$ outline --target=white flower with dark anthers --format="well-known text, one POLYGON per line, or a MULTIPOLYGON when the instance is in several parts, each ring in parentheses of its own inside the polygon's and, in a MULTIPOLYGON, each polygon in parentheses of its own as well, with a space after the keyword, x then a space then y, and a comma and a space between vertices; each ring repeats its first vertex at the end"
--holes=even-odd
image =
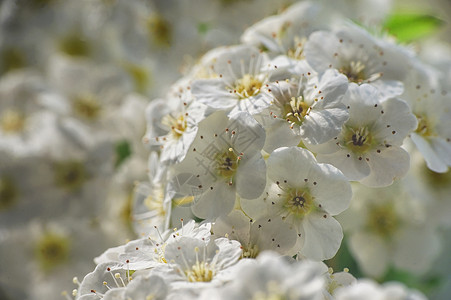
POLYGON ((329 163, 339 168, 348 179, 358 181, 369 186, 388 186, 396 179, 405 175, 409 168, 409 154, 401 146, 407 135, 416 128, 417 122, 407 103, 397 98, 391 98, 382 102, 381 96, 377 89, 367 84, 359 86, 353 83, 349 87, 348 92, 343 99, 349 110, 349 120, 343 125, 341 133, 329 142, 319 145, 305 144, 309 149, 317 154, 316 158, 321 162, 329 163))
POLYGON ((219 111, 211 115, 199 124, 197 135, 184 161, 174 167, 174 175, 176 179, 185 174, 191 175, 183 181, 190 183, 191 189, 186 191, 194 200, 191 207, 196 216, 206 219, 213 219, 219 216, 228 214, 234 206, 237 195, 249 199, 256 199, 262 192, 265 185, 266 166, 261 154, 265 139, 264 129, 248 114, 244 112, 238 113, 228 118, 224 112, 219 111))
POLYGON ((403 181, 399 181, 388 187, 382 188, 369 188, 357 183, 353 184, 353 197, 350 208, 338 217, 348 238, 348 247, 363 273, 376 278, 381 278, 392 266, 399 270, 404 270, 419 275, 428 271, 439 253, 441 248, 441 242, 434 222, 429 219, 427 208, 424 204, 423 199, 417 199, 410 193, 410 188, 405 186, 403 181))
MULTIPOLYGON (((125 300, 154 299, 166 299, 168 292, 168 288, 165 281, 159 276, 155 275, 149 275, 149 271, 137 271, 131 270, 127 264, 123 264, 109 262, 98 265, 94 271, 85 276, 80 284, 77 278, 74 278, 74 283, 79 285, 78 290, 73 290, 73 296, 80 300, 103 299, 121 299, 125 300)), ((67 296, 66 299, 72 299, 67 296)))
POLYGON ((435 82, 439 75, 428 67, 417 62, 405 81, 405 89, 404 93, 401 97, 410 104, 413 114, 417 117, 418 125, 415 131, 410 134, 411 139, 416 147, 421 153, 428 166, 432 171, 440 173, 445 173, 451 165, 451 97, 449 93, 440 90, 440 86, 435 82))
POLYGON ((336 136, 341 130, 343 124, 348 118, 348 113, 346 107, 341 101, 348 88, 348 83, 346 77, 335 70, 328 70, 319 77, 307 72, 300 80, 285 81, 269 84, 270 92, 273 96, 272 105, 266 109, 256 117, 264 126, 267 134, 264 150, 270 153, 276 148, 284 146, 293 146, 298 145, 300 141, 316 144, 324 143, 336 136))
POLYGON ((423 294, 416 290, 408 289, 404 284, 397 282, 388 282, 381 285, 370 279, 360 279, 355 283, 338 289, 334 295, 336 300, 358 300, 362 299, 373 300, 428 300, 423 294))
POLYGON ((304 47, 310 34, 317 30, 324 29, 328 29, 325 20, 329 19, 319 5, 313 2, 303 1, 291 6, 281 14, 269 17, 249 27, 243 34, 241 38, 243 43, 252 45, 261 49, 273 59, 272 63, 276 65, 278 70, 294 67, 300 61, 304 60, 304 47))
POLYGON ((166 99, 158 99, 151 102, 146 109, 146 116, 148 125, 146 134, 143 140, 146 144, 159 146, 161 150, 161 161, 167 164, 176 163, 182 161, 195 137, 198 129, 198 124, 205 116, 206 106, 192 101, 192 97, 189 90, 184 89, 175 97, 170 96, 166 99))
MULTIPOLYGON (((234 299, 238 300, 253 299, 276 299, 299 300, 318 300, 323 299, 323 291, 325 287, 324 277, 322 275, 324 272, 324 265, 316 262, 306 261, 290 261, 288 257, 283 257, 273 252, 268 251, 260 254, 255 260, 243 259, 235 266, 233 276, 234 280, 218 289, 215 299, 234 299)), ((209 291, 200 299, 212 299, 207 297, 209 291)))
POLYGON ((187 294, 199 294, 205 288, 213 286, 220 286, 225 282, 232 280, 230 270, 239 260, 242 252, 240 243, 236 241, 225 238, 210 239, 209 241, 204 241, 196 238, 186 237, 182 237, 167 245, 165 251, 165 256, 167 260, 167 264, 158 266, 151 270, 152 274, 158 274, 166 279, 174 290, 182 290, 187 292, 187 294))
POLYGON ((188 237, 193 238, 207 242, 210 240, 211 223, 196 224, 193 220, 181 226, 181 229, 168 230, 162 233, 159 232, 158 228, 155 228, 158 234, 158 238, 155 239, 147 237, 131 241, 124 245, 109 249, 94 260, 98 264, 106 262, 110 262, 127 263, 132 270, 143 270, 167 263, 167 259, 165 257, 165 247, 182 237, 188 237))
POLYGON ((349 81, 359 84, 368 83, 378 88, 381 93, 386 97, 395 96, 400 95, 403 91, 403 85, 401 81, 405 78, 409 64, 409 55, 405 53, 407 51, 385 41, 377 39, 361 28, 349 25, 335 32, 318 31, 310 35, 304 51, 307 62, 316 72, 320 73, 329 68, 335 68, 347 76, 349 81))
POLYGON ((246 112, 254 115, 270 105, 271 97, 267 92, 266 84, 270 82, 271 69, 275 70, 275 67, 268 67, 269 63, 268 57, 264 53, 260 53, 257 49, 251 46, 241 45, 238 46, 223 48, 216 52, 217 56, 209 67, 219 78, 201 79, 193 81, 191 87, 192 93, 197 101, 217 110, 224 110, 228 112, 232 115, 238 112, 246 112))
POLYGON ((264 216, 257 220, 252 220, 240 210, 234 209, 229 215, 218 218, 212 227, 212 231, 215 236, 225 236, 231 239, 239 241, 242 246, 242 258, 254 258, 263 251, 268 250, 276 251, 282 255, 295 255, 299 249, 294 249, 297 238, 297 232, 293 227, 279 219, 275 219, 271 222, 267 222, 268 217, 264 216))
POLYGON ((351 188, 347 180, 339 170, 331 165, 325 164, 318 164, 312 153, 305 149, 294 147, 276 149, 267 160, 267 185, 265 191, 259 199, 251 200, 240 200, 257 204, 252 206, 261 208, 245 211, 250 217, 260 216, 262 210, 261 205, 266 205, 270 217, 265 221, 270 222, 276 218, 281 218, 296 229, 298 235, 297 244, 301 247, 300 254, 310 259, 321 260, 329 259, 335 255, 340 246, 343 235, 340 224, 332 217, 342 212, 348 207, 351 197, 351 188))

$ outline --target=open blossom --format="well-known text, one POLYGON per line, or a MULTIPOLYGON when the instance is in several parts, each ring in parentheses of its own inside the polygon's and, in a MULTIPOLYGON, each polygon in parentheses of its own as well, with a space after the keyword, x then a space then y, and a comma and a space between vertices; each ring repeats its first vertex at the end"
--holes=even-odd
MULTIPOLYGON (((325 281, 322 275, 324 270, 323 266, 319 263, 308 261, 291 261, 286 257, 282 257, 271 251, 261 253, 255 260, 241 260, 236 267, 233 281, 219 289, 214 299, 235 299, 239 300, 252 299, 278 299, 301 300, 316 300, 323 299, 323 290, 325 285, 325 281)), ((202 299, 213 299, 207 292, 202 299)))
POLYGON ((192 86, 192 93, 196 100, 216 110, 223 110, 228 112, 232 115, 238 112, 246 112, 250 114, 254 114, 259 112, 270 105, 271 97, 267 92, 266 84, 269 83, 271 72, 263 68, 268 68, 269 61, 267 56, 251 46, 241 45, 228 48, 223 48, 214 52, 217 56, 210 67, 215 77, 207 79, 201 79, 193 81, 192 86))
POLYGON ((285 222, 291 225, 298 233, 297 242, 300 247, 300 254, 310 259, 323 260, 333 257, 339 248, 343 235, 341 225, 332 217, 342 212, 348 207, 351 196, 351 188, 345 177, 337 168, 327 164, 318 164, 312 153, 305 149, 294 147, 276 149, 267 160, 267 184, 264 192, 260 198, 253 200, 242 200, 242 206, 245 212, 256 219, 262 214, 262 205, 267 208, 269 216, 267 222, 271 222, 275 218, 280 218, 285 222))
POLYGON ((441 90, 440 86, 435 82, 439 75, 431 69, 417 62, 409 74, 405 81, 405 91, 402 96, 410 105, 413 113, 416 117, 418 121, 418 125, 415 131, 411 133, 411 139, 418 150, 422 154, 427 165, 432 171, 445 174, 451 165, 451 98, 449 94, 441 90))
POLYGON ((194 101, 189 89, 181 87, 178 90, 176 84, 174 92, 168 94, 165 99, 156 99, 149 104, 146 110, 146 116, 148 124, 146 134, 144 138, 144 143, 160 148, 162 162, 168 164, 182 161, 195 137, 198 129, 198 123, 205 118, 205 114, 206 106, 194 101))
POLYGON ((175 176, 179 178, 184 174, 191 174, 192 183, 189 196, 195 197, 192 207, 193 212, 196 216, 206 219, 213 219, 219 216, 228 214, 234 206, 237 195, 241 197, 252 199, 257 198, 263 191, 265 184, 266 165, 260 152, 264 144, 265 138, 264 129, 248 114, 244 112, 238 113, 228 118, 225 113, 220 111, 213 114, 200 123, 197 135, 184 161, 174 167, 175 176))
POLYGON ((388 186, 396 179, 405 175, 409 168, 409 154, 400 147, 407 135, 416 128, 417 122, 407 103, 397 98, 390 98, 382 102, 381 96, 375 88, 366 84, 359 85, 351 84, 348 91, 343 100, 349 110, 349 119, 343 126, 339 135, 329 142, 319 145, 306 144, 308 148, 317 154, 318 161, 329 163, 339 168, 348 179, 358 181, 369 186, 388 186))
POLYGON ((341 101, 348 88, 347 80, 345 76, 340 74, 335 70, 328 70, 320 76, 316 76, 310 73, 304 74, 300 80, 296 80, 277 82, 269 85, 273 99, 270 106, 261 113, 257 117, 264 126, 267 134, 264 150, 270 152, 277 148, 284 146, 295 146, 302 142, 306 142, 315 144, 324 143, 331 139, 339 133, 343 124, 348 119, 348 113, 346 107, 341 101))
POLYGON ((359 84, 367 83, 377 87, 379 91, 385 97, 391 97, 399 95, 403 92, 403 85, 401 81, 405 78, 409 64, 408 55, 405 50, 384 40, 377 39, 361 28, 348 24, 347 26, 343 26, 335 32, 321 31, 317 31, 310 35, 304 50, 305 56, 308 63, 316 72, 320 73, 330 68, 336 69, 347 76, 349 81, 359 84))
POLYGON ((240 210, 234 209, 229 215, 218 218, 212 226, 212 231, 215 236, 226 236, 231 239, 240 241, 242 249, 242 257, 247 258, 255 258, 262 252, 266 250, 271 250, 279 253, 282 255, 295 255, 299 249, 295 248, 297 237, 297 233, 295 229, 280 219, 275 219, 270 222, 267 221, 269 217, 265 215, 256 220, 252 220, 240 210))
POLYGON ((338 217, 348 237, 348 244, 351 252, 364 273, 377 278, 383 276, 391 266, 417 274, 422 274, 428 271, 432 263, 440 251, 441 245, 438 233, 427 211, 425 204, 421 199, 417 200, 409 191, 401 180, 388 187, 380 188, 371 188, 355 183, 353 187, 353 197, 350 208, 338 217))

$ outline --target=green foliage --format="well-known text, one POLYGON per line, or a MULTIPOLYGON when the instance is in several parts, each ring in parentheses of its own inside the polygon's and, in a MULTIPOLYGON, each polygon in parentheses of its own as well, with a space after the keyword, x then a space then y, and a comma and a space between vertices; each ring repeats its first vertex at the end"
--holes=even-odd
POLYGON ((116 168, 120 166, 132 153, 132 151, 129 143, 125 140, 124 140, 117 143, 115 149, 116 157, 115 166, 116 168))
POLYGON ((439 30, 444 23, 442 20, 434 16, 417 13, 396 13, 390 16, 389 16, 384 25, 384 28, 392 35, 396 37, 398 41, 407 43, 427 36, 433 34, 439 30))

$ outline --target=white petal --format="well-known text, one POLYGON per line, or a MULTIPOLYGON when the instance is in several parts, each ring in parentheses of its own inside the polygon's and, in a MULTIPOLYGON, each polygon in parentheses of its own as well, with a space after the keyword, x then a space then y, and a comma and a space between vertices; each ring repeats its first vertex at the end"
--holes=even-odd
POLYGON ((267 167, 268 177, 274 182, 287 180, 288 185, 295 187, 304 184, 304 180, 307 176, 312 166, 316 161, 312 153, 305 149, 297 147, 283 147, 275 150, 270 156, 267 161, 267 167))
POLYGON ((445 173, 448 169, 442 158, 438 155, 432 147, 430 143, 425 138, 421 136, 416 133, 412 133, 411 138, 413 142, 417 148, 421 153, 426 162, 428 168, 435 172, 440 173, 445 173))
POLYGON ((306 216, 302 224, 305 233, 304 240, 304 244, 300 252, 300 253, 308 258, 315 260, 324 260, 332 258, 336 253, 340 247, 343 236, 341 225, 330 215, 313 212, 306 216))
POLYGON ((241 197, 247 199, 254 199, 260 196, 265 188, 266 182, 266 165, 263 159, 260 154, 257 154, 252 157, 241 162, 238 168, 236 175, 236 184, 237 194, 241 197))
POLYGON ((193 213, 198 217, 204 219, 214 219, 218 217, 223 215, 227 215, 233 208, 235 203, 236 195, 236 190, 234 186, 230 186, 226 183, 222 181, 218 181, 213 185, 213 189, 208 188, 210 187, 205 188, 206 192, 194 200, 194 204, 192 208, 193 213))
POLYGON ((368 161, 368 165, 370 166, 371 172, 369 176, 360 181, 363 184, 372 187, 381 187, 390 185, 395 180, 401 178, 406 174, 410 167, 410 156, 404 149, 394 146, 382 150, 381 153, 372 152, 367 155, 368 161))
POLYGON ((199 102, 204 104, 215 109, 221 110, 225 110, 229 109, 233 107, 237 104, 238 100, 235 94, 231 93, 228 91, 224 82, 222 79, 207 79, 203 80, 197 80, 193 82, 191 86, 191 90, 193 95, 199 102))
POLYGON ((368 176, 371 172, 370 168, 368 164, 364 159, 360 160, 354 153, 346 151, 347 150, 343 149, 334 153, 325 155, 321 154, 318 154, 317 157, 318 162, 328 163, 333 165, 339 169, 350 181, 358 181, 368 176))

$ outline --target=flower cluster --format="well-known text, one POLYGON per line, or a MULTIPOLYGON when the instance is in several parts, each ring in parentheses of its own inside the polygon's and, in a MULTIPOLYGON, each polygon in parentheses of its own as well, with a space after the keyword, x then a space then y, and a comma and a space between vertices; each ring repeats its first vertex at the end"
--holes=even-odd
MULTIPOLYGON (((205 24, 227 28, 233 33, 233 26, 218 17, 215 24, 210 18, 228 5, 251 13, 251 3, 210 4, 211 16, 198 16, 199 36, 189 36, 190 19, 172 20, 168 17, 176 4, 156 2, 155 7, 138 0, 107 4, 94 1, 27 6, 28 10, 43 9, 42 14, 29 13, 12 0, 0 5, 2 26, 27 31, 20 19, 32 15, 31 24, 41 24, 43 18, 69 18, 54 33, 33 35, 52 40, 32 55, 12 37, 0 50, 10 57, 0 67, 5 74, 0 79, 0 224, 7 229, 0 240, 21 240, 11 232, 33 231, 17 224, 26 222, 38 232, 31 241, 42 274, 56 273, 77 247, 89 247, 94 234, 107 240, 89 253, 91 257, 108 248, 94 260, 96 267, 80 281, 75 276, 72 294, 62 293, 68 299, 376 299, 427 299, 422 293, 397 282, 389 282, 391 274, 406 273, 420 281, 434 280, 434 264, 446 258, 446 245, 441 238, 450 228, 451 111, 451 74, 442 66, 451 62, 446 55, 434 60, 419 48, 408 47, 381 28, 387 12, 367 9, 376 1, 366 0, 364 10, 343 0, 335 7, 327 1, 300 1, 246 28, 238 45, 219 46, 228 40, 205 24), (168 66, 182 64, 180 57, 191 49, 193 55, 204 53, 196 62, 184 62, 183 77, 168 86, 176 78, 168 66), (330 266, 340 270, 339 256, 348 255, 357 279, 346 269, 336 274, 330 266), (38 216, 49 220, 58 216, 64 227, 34 219, 38 216), (74 17, 74 9, 84 13, 82 18, 74 17), (195 48, 196 42, 204 43, 204 49, 195 48), (75 242, 73 230, 82 237, 75 242), (50 46, 54 55, 45 55, 50 46), (33 60, 46 63, 33 66, 33 60), (91 234, 79 234, 80 228, 91 234)), ((12 251, 0 245, 0 255, 12 251)), ((0 270, 0 294, 4 275, 0 270)), ((188 9, 195 14, 198 3, 188 9)), ((429 295, 440 297, 440 290, 429 295)))

